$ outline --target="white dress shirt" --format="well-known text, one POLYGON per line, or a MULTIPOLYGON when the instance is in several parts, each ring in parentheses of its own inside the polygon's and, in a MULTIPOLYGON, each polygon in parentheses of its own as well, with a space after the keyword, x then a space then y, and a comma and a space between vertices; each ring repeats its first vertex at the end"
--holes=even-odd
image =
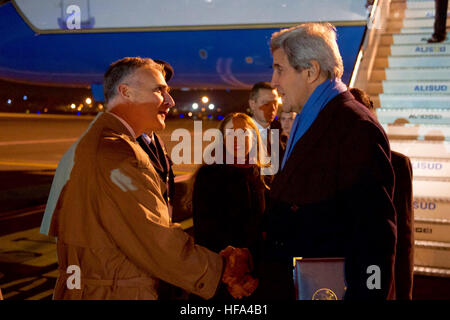
POLYGON ((256 118, 252 118, 254 121, 259 131, 260 136, 265 146, 267 145, 267 133, 270 126, 266 127, 261 126, 255 119, 256 118))

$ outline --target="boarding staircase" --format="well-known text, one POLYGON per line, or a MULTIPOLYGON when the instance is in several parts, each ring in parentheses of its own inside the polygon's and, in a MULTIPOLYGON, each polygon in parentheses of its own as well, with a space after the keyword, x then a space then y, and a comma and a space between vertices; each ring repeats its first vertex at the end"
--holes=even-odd
MULTIPOLYGON (((381 32, 372 70, 366 88, 377 108, 378 119, 387 132, 392 149, 410 157, 413 167, 413 184, 415 231, 415 274, 450 277, 450 45, 450 32, 445 42, 431 45, 426 42, 433 32, 434 16, 434 0, 394 0, 389 3, 388 16, 384 27, 381 32)), ((447 30, 450 25, 450 19, 447 19, 447 30)))

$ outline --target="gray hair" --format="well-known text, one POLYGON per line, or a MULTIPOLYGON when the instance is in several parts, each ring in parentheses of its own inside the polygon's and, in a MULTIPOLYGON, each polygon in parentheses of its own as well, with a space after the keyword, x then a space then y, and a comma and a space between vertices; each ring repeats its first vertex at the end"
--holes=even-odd
POLYGON ((164 66, 155 62, 151 58, 130 57, 126 57, 111 64, 105 73, 103 82, 105 101, 107 104, 117 93, 117 87, 127 76, 131 75, 138 69, 143 67, 147 67, 161 72, 165 76, 164 66))
POLYGON ((271 42, 270 44, 272 53, 279 48, 283 49, 291 66, 298 71, 301 71, 311 67, 310 60, 316 60, 319 64, 321 69, 328 79, 336 78, 340 79, 343 73, 343 63, 336 40, 336 30, 334 26, 329 23, 306 23, 298 26, 282 30, 272 34, 271 42))

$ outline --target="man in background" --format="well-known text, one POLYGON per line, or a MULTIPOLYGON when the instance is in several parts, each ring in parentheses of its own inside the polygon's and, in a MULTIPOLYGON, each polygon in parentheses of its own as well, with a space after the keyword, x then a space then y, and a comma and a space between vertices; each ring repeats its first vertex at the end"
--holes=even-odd
POLYGON ((281 131, 281 124, 276 118, 278 110, 278 99, 279 97, 277 91, 267 82, 257 82, 251 89, 248 102, 252 113, 252 118, 255 122, 259 130, 260 135, 265 145, 268 156, 271 156, 273 151, 277 155, 280 164, 284 153, 284 149, 280 143, 281 131), (272 150, 272 146, 275 145, 272 140, 272 131, 278 130, 278 146, 277 150, 272 150))
POLYGON ((285 147, 291 131, 292 125, 297 114, 296 112, 286 112, 282 110, 280 118, 280 121, 282 130, 281 137, 281 141, 285 147))
POLYGON ((431 38, 426 41, 429 43, 436 43, 443 42, 446 38, 446 26, 447 18, 448 4, 448 0, 435 0, 435 12, 434 31, 431 38))

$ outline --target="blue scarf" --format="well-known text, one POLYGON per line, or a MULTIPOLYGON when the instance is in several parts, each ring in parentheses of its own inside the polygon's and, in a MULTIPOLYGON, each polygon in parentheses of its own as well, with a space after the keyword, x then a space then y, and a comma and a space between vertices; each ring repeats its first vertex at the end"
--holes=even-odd
POLYGON ((339 94, 346 91, 347 89, 346 85, 338 78, 331 80, 327 80, 318 86, 311 95, 304 106, 301 111, 296 117, 292 126, 281 168, 283 168, 292 151, 292 150, 295 145, 311 126, 319 114, 327 104, 331 100, 339 94))

